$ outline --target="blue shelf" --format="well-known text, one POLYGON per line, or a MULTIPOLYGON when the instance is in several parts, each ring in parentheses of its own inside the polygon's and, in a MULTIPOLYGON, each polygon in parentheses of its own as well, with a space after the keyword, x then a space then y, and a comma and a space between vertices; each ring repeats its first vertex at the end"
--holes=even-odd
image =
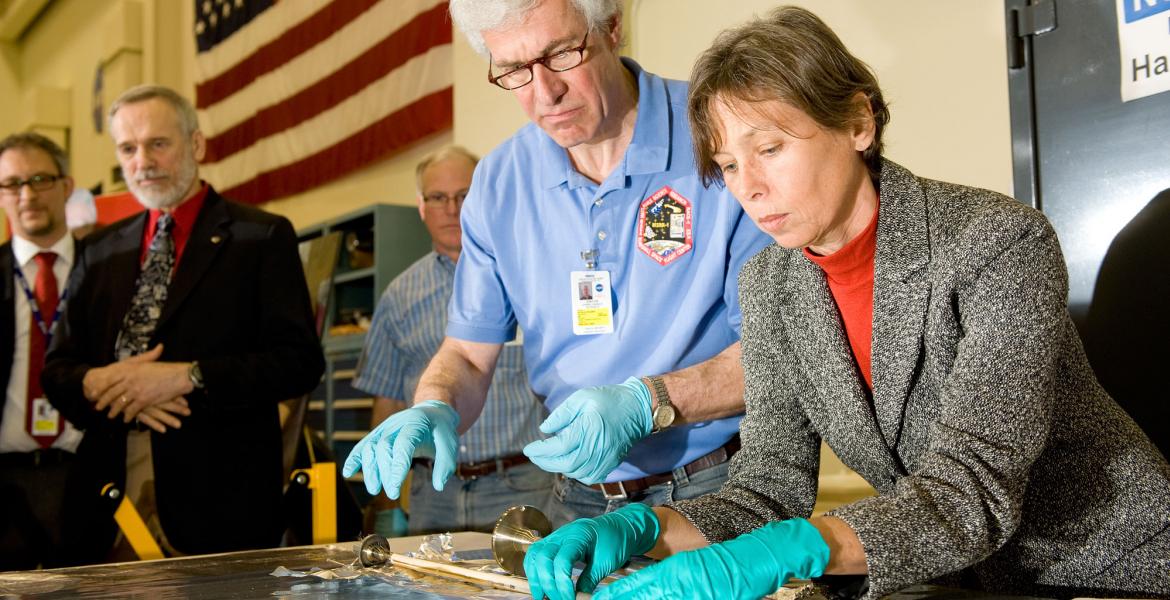
POLYGON ((337 458, 346 456, 353 440, 339 439, 334 434, 345 429, 341 438, 354 437, 354 427, 367 427, 369 409, 353 409, 350 402, 333 403, 369 395, 352 388, 351 381, 354 367, 365 340, 365 333, 329 335, 330 328, 357 313, 372 318, 376 302, 392 279, 431 249, 430 239, 414 206, 375 204, 303 229, 297 233, 302 242, 333 232, 342 234, 342 249, 335 265, 322 343, 326 361, 326 376, 311 396, 330 408, 320 412, 322 434, 337 458), (373 266, 350 270, 349 256, 345 248, 345 236, 351 232, 373 237, 373 266))

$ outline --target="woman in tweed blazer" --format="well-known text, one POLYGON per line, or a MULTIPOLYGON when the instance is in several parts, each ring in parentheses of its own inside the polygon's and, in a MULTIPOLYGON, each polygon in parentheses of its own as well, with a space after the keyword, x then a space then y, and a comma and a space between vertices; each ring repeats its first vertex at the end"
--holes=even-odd
POLYGON ((994 192, 920 178, 881 156, 881 131, 889 116, 874 76, 818 18, 802 9, 788 8, 720 36, 694 67, 690 106, 697 161, 706 179, 724 181, 756 223, 777 241, 748 262, 739 275, 747 414, 741 425, 742 450, 731 461, 729 481, 719 493, 654 509, 625 508, 589 522, 590 536, 552 538, 570 558, 617 566, 631 553, 679 554, 602 590, 603 597, 753 597, 771 593, 788 578, 833 574, 868 574, 868 597, 880 597, 916 583, 939 582, 997 592, 1064 597, 1076 595, 1170 596, 1170 467, 1136 425, 1097 384, 1067 311, 1067 272, 1054 231, 1041 213, 994 192), (878 494, 808 521, 816 499, 820 440, 877 489, 878 494), (821 258, 842 251, 865 257, 868 243, 872 294, 849 293, 828 283, 821 258))

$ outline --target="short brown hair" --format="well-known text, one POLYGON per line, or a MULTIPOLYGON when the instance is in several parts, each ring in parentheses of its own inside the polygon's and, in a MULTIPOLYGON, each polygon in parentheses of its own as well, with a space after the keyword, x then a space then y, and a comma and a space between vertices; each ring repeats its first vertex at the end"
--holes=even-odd
POLYGON ((862 153, 870 174, 876 180, 880 171, 883 129, 890 117, 875 75, 866 64, 851 54, 834 32, 814 14, 804 9, 790 6, 776 9, 763 19, 756 18, 747 24, 721 33, 710 48, 699 57, 692 71, 688 105, 696 163, 705 186, 723 179, 713 157, 720 143, 712 105, 720 98, 752 103, 778 100, 802 110, 824 128, 844 130, 858 118, 856 95, 861 92, 868 99, 875 121, 874 142, 862 153))
POLYGON ((59 145, 49 138, 38 133, 29 131, 9 135, 0 142, 0 155, 9 150, 18 148, 23 149, 35 148, 44 152, 50 157, 58 171, 57 176, 69 176, 68 159, 65 152, 59 145))

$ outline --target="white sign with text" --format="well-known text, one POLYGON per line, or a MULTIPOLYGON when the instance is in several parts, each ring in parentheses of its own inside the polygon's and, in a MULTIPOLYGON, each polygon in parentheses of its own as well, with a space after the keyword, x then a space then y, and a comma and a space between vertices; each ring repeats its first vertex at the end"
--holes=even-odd
POLYGON ((1170 4, 1170 0, 1117 0, 1120 57, 1121 67, 1121 99, 1126 102, 1170 90, 1170 4))

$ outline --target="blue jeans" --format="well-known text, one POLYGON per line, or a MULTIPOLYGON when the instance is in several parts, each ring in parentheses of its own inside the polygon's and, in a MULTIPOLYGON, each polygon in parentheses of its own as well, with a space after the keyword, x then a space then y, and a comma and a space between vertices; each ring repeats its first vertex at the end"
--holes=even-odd
POLYGON ((408 527, 410 535, 463 531, 476 531, 491 532, 499 516, 510 507, 523 504, 534 506, 547 513, 554 476, 529 463, 515 466, 501 472, 469 480, 461 480, 455 476, 449 478, 443 492, 433 490, 431 468, 425 464, 412 467, 408 527))
POLYGON ((718 491, 726 480, 728 473, 728 463, 724 462, 688 476, 683 468, 674 469, 674 481, 652 486, 628 498, 607 500, 602 492, 572 479, 558 476, 554 486, 548 514, 554 529, 579 518, 597 516, 617 509, 631 502, 638 502, 653 506, 661 505, 669 502, 694 498, 718 491))

